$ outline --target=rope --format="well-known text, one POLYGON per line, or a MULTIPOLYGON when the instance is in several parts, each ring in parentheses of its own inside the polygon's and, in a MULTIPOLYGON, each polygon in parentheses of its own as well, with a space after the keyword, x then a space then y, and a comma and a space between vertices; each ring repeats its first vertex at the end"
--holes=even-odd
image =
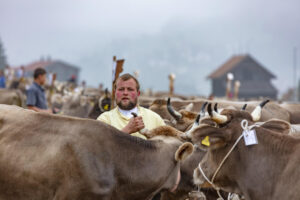
POLYGON ((253 125, 249 126, 248 125, 248 121, 245 119, 241 121, 241 128, 242 126, 243 130, 247 131, 246 130, 248 131, 255 127, 257 127, 261 126, 261 123, 257 122, 259 123, 254 123, 253 125))
POLYGON ((234 149, 243 136, 243 134, 239 136, 239 137, 234 144, 230 150, 224 158, 219 166, 216 171, 212 179, 212 183, 213 182, 217 174, 226 160, 228 158, 230 154, 234 149))

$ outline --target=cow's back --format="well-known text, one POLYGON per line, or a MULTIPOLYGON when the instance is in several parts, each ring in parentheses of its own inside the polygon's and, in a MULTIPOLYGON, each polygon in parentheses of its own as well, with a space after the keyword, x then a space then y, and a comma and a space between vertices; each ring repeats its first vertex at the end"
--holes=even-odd
POLYGON ((179 165, 173 157, 180 144, 168 144, 161 141, 148 141, 128 135, 109 125, 96 120, 84 119, 66 116, 62 116, 44 113, 39 113, 21 108, 16 106, 0 105, 0 199, 27 200, 61 199, 84 200, 98 200, 127 199, 136 200, 149 198, 162 188, 172 188, 175 184, 178 175, 179 165))
MULTIPOLYGON (((101 136, 97 134, 93 137, 90 130, 86 130, 84 127, 97 131, 97 129, 104 127, 109 129, 110 127, 103 125, 99 122, 95 122, 68 117, 45 114, 23 109, 15 106, 0 105, 0 199, 20 199, 25 200, 62 198, 81 199, 87 198, 91 195, 99 194, 98 198, 103 194, 109 193, 111 188, 97 186, 96 182, 110 181, 108 177, 109 170, 102 171, 98 169, 106 169, 100 164, 109 162, 109 158, 98 158, 94 157, 102 150, 97 148, 100 144, 96 144, 101 136), (104 174, 105 180, 101 180, 101 174, 104 174), (95 128, 89 124, 96 124, 95 128), (100 172, 94 173, 98 170, 100 172)), ((107 144, 103 144, 104 149, 107 144)))

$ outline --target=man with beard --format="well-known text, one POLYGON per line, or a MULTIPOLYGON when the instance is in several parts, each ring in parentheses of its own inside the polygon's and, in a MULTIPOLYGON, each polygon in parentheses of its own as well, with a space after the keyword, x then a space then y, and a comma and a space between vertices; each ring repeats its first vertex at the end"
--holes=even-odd
POLYGON ((140 95, 140 86, 138 80, 133 76, 127 73, 119 77, 116 81, 114 86, 115 92, 115 98, 117 107, 110 111, 103 113, 96 119, 111 125, 120 130, 124 132, 140 138, 146 139, 147 138, 138 132, 145 128, 150 130, 159 126, 165 125, 164 121, 159 115, 152 111, 148 109, 142 107, 138 105, 138 98, 140 95), (138 114, 136 118, 132 114, 132 113, 138 114))

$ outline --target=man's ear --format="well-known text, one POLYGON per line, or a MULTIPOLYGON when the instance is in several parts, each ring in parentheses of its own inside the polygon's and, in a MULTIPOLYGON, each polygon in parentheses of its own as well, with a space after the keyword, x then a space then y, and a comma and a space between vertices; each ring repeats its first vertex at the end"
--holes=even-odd
POLYGON ((138 98, 140 95, 140 89, 137 94, 138 98))
POLYGON ((206 149, 210 148, 211 149, 217 149, 225 146, 230 139, 230 134, 225 130, 220 128, 214 127, 207 125, 201 125, 192 132, 192 141, 193 143, 198 145, 201 148, 206 149))

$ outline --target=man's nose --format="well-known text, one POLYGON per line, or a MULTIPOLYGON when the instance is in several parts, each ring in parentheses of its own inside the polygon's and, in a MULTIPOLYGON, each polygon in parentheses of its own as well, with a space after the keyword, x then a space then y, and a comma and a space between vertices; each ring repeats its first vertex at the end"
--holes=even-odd
POLYGON ((128 90, 126 88, 123 92, 123 95, 127 95, 128 94, 128 90))

